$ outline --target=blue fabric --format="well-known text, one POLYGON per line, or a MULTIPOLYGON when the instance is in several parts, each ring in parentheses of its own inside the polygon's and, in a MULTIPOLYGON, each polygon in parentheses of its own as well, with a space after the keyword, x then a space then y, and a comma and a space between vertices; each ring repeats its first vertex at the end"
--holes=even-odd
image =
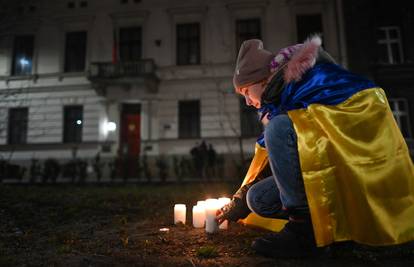
POLYGON ((249 189, 246 196, 247 204, 251 211, 263 217, 278 218, 282 218, 290 210, 294 210, 299 207, 303 208, 308 206, 301 170, 297 145, 297 136, 292 122, 287 114, 280 114, 272 119, 265 128, 264 134, 269 158, 269 162, 273 175, 266 179, 259 181, 249 189))
POLYGON ((259 137, 256 142, 262 147, 265 147, 265 143, 264 134, 263 132, 259 137))
POLYGON ((251 211, 260 216, 267 218, 273 218, 286 219, 286 212, 283 208, 283 205, 280 198, 280 192, 278 187, 273 176, 271 176, 259 181, 252 186, 248 191, 246 197, 246 201, 248 206, 251 211))
MULTIPOLYGON (((352 73, 346 70, 337 64, 325 63, 316 65, 307 72, 304 75, 299 82, 292 82, 286 85, 282 92, 279 104, 275 103, 264 104, 259 110, 261 120, 265 115, 270 120, 276 116, 291 110, 306 108, 312 104, 336 105, 344 101, 356 93, 362 90, 375 87, 373 82, 361 76, 352 73)), ((262 134, 256 142, 264 148, 263 135, 262 134)))

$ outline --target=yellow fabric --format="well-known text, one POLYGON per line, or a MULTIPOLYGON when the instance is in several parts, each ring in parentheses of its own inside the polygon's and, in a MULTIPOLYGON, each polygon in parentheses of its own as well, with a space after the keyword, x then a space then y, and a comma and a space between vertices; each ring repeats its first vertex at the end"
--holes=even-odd
MULTIPOLYGON (((403 243, 414 239, 414 170, 407 146, 394 119, 383 90, 379 88, 371 88, 358 93, 339 105, 333 106, 313 104, 306 109, 288 111, 298 136, 298 148, 302 172, 313 224, 317 246, 324 246, 336 241, 353 240, 368 245, 387 245, 403 243)), ((267 161, 267 157, 262 155, 251 163, 257 166, 266 165, 259 160, 267 161)), ((256 168, 252 165, 249 170, 256 168)))
POLYGON ((268 155, 266 149, 262 147, 256 143, 255 148, 255 154, 253 159, 247 172, 241 186, 243 186, 246 184, 248 184, 256 179, 256 178, 260 173, 265 168, 268 163, 268 155))
MULTIPOLYGON (((249 168, 241 186, 249 183, 255 180, 260 173, 266 166, 268 163, 268 155, 266 149, 257 144, 256 143, 254 159, 253 158, 249 168)), ((239 220, 240 223, 247 225, 254 226, 277 232, 281 230, 287 221, 286 220, 274 219, 265 218, 253 213, 251 213, 248 217, 242 220, 239 220)))

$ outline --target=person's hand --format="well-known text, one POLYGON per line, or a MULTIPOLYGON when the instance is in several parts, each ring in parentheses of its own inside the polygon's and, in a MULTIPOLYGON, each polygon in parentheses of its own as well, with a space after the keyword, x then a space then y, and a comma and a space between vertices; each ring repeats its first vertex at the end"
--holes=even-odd
POLYGON ((217 211, 216 215, 216 219, 219 225, 225 220, 234 221, 247 217, 250 213, 251 212, 247 206, 247 205, 244 200, 237 198, 233 198, 230 202, 217 211))

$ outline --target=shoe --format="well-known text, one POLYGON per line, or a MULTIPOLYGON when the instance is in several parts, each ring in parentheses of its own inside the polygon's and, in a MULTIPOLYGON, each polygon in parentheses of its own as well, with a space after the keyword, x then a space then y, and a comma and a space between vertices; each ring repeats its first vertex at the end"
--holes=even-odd
POLYGON ((316 253, 317 249, 313 231, 311 220, 300 221, 290 220, 280 232, 266 235, 253 241, 252 247, 257 253, 267 257, 284 258, 294 258, 311 256, 316 253))

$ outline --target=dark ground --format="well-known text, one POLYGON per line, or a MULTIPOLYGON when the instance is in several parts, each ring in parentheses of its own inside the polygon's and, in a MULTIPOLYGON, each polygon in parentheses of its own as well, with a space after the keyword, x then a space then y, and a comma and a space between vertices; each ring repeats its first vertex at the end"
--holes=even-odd
POLYGON ((414 246, 410 245, 395 247, 373 248, 344 243, 322 249, 321 253, 318 257, 303 259, 269 259, 254 254, 250 249, 250 244, 253 239, 262 235, 264 231, 249 228, 236 224, 231 224, 228 230, 212 236, 207 236, 203 229, 195 229, 190 226, 191 215, 189 211, 196 201, 211 197, 229 196, 238 186, 234 184, 212 183, 195 183, 180 185, 138 185, 104 186, 91 185, 77 186, 58 185, 54 186, 0 185, 0 266, 232 266, 414 266, 414 246), (173 226, 173 207, 174 203, 187 203, 187 225, 173 226), (159 233, 161 227, 169 227, 169 233, 159 233))

